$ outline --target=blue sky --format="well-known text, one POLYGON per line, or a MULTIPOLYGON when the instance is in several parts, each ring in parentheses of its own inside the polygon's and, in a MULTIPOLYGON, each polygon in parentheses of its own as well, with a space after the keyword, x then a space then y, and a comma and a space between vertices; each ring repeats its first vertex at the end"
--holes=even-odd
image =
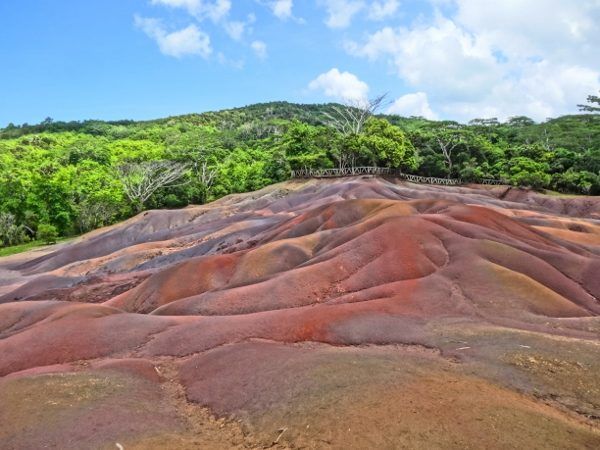
POLYGON ((36 123, 48 116, 58 120, 105 119, 144 119, 226 108, 274 100, 298 102, 357 101, 388 91, 388 112, 465 121, 477 117, 506 117, 523 114, 539 119, 577 111, 575 105, 600 89, 600 3, 596 0, 511 0, 488 2, 477 0, 73 0, 1 0, 0 11, 0 127, 10 123, 36 123))

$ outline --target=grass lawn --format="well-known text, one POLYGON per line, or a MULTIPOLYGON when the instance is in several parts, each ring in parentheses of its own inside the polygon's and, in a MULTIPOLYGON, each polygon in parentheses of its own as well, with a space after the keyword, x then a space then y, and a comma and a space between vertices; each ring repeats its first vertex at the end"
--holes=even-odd
MULTIPOLYGON (((13 255, 38 248, 43 247, 47 245, 42 241, 37 240, 18 245, 6 247, 0 247, 0 257, 13 255)), ((57 240, 57 242, 64 242, 73 238, 62 238, 57 240)))
POLYGON ((570 194, 549 190, 545 189, 541 192, 546 195, 560 197, 569 198, 586 197, 586 195, 582 194, 570 194))

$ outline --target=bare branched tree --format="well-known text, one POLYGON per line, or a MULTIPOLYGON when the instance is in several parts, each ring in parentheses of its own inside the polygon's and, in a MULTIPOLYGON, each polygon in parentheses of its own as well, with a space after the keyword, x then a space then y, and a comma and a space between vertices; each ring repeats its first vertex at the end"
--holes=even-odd
MULTIPOLYGON (((359 135, 368 119, 378 111, 385 103, 387 94, 383 94, 373 99, 348 101, 343 105, 332 107, 333 112, 324 114, 327 119, 326 124, 339 132, 342 136, 347 137, 354 135, 359 135)), ((350 166, 354 168, 356 155, 349 148, 341 148, 337 157, 339 169, 350 166)))
POLYGON ((460 140, 451 139, 449 140, 440 137, 436 137, 436 142, 441 153, 443 154, 448 171, 448 177, 450 177, 452 173, 453 167, 452 151, 460 144, 460 140))
POLYGON ((171 186, 183 177, 189 168, 189 164, 172 161, 153 161, 127 164, 118 167, 117 174, 124 187, 125 193, 130 200, 136 207, 138 211, 142 211, 145 203, 151 196, 155 192, 162 187, 171 186))
POLYGON ((93 201, 89 199, 84 199, 80 204, 78 210, 77 225, 81 233, 83 233, 109 224, 117 212, 117 207, 109 202, 101 201, 93 201))
POLYGON ((203 161, 197 166, 198 174, 198 178, 201 184, 202 184, 208 189, 210 189, 214 183, 217 172, 216 168, 208 168, 208 161, 203 161))
POLYGON ((429 147, 434 151, 440 152, 444 158, 444 162, 446 166, 449 178, 451 177, 453 169, 453 151, 460 145, 464 143, 464 137, 460 128, 455 128, 450 125, 439 130, 435 133, 433 141, 431 146, 429 147))
POLYGON ((328 125, 334 128, 343 135, 346 136, 353 134, 359 134, 362 130, 366 121, 384 105, 387 95, 386 93, 373 99, 367 100, 360 100, 348 101, 341 105, 332 107, 334 113, 324 113, 328 120, 328 125))
POLYGON ((543 132, 543 136, 540 140, 542 147, 547 151, 551 151, 553 150, 553 146, 551 141, 551 137, 549 133, 547 128, 544 128, 543 132))
POLYGON ((194 163, 194 166, 196 173, 197 178, 201 186, 202 192, 201 191, 202 199, 202 203, 206 202, 211 189, 215 181, 217 173, 217 169, 213 167, 209 167, 207 160, 203 160, 194 163))
POLYGON ((16 219, 13 214, 0 212, 0 247, 19 244, 26 240, 25 226, 17 224, 16 219))

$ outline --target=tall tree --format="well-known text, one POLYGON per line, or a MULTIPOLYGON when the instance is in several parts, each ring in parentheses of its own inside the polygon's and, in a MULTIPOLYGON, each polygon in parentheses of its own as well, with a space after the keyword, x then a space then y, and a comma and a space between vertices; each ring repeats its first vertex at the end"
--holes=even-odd
POLYGON ((600 96, 593 95, 589 95, 587 98, 588 105, 579 104, 578 106, 581 111, 596 113, 594 112, 600 112, 600 96), (597 105, 599 106, 594 106, 597 105))
POLYGON ((129 198, 138 212, 142 211, 145 203, 157 190, 164 187, 171 186, 185 175, 189 168, 188 164, 171 161, 150 161, 146 162, 126 164, 118 167, 117 175, 123 185, 126 196, 129 198))
POLYGON ((353 134, 360 134, 367 120, 379 110, 384 104, 387 94, 384 94, 372 99, 366 100, 360 100, 348 101, 341 105, 336 105, 332 107, 333 113, 326 112, 323 114, 327 117, 329 125, 345 136, 353 134))
POLYGON ((327 124, 339 132, 343 137, 343 141, 349 145, 343 145, 339 152, 338 158, 338 164, 339 168, 343 168, 349 165, 354 167, 355 159, 354 149, 356 141, 355 137, 359 135, 362 131, 369 118, 373 116, 384 104, 388 94, 384 94, 372 99, 349 101, 340 106, 336 105, 332 107, 334 113, 325 112, 324 114, 327 120, 327 124))
POLYGON ((322 144, 319 134, 321 130, 327 130, 323 127, 319 128, 294 120, 290 125, 281 139, 281 147, 285 152, 287 158, 292 169, 306 169, 327 167, 331 164, 328 160, 325 147, 322 144))
POLYGON ((447 171, 448 179, 452 176, 454 164, 454 157, 453 153, 458 146, 464 143, 464 135, 462 127, 451 125, 442 127, 435 131, 431 145, 432 150, 440 152, 443 156, 447 171))
POLYGON ((395 168, 410 169, 415 170, 418 164, 416 150, 408 138, 402 130, 397 127, 392 125, 386 119, 372 118, 365 125, 363 134, 360 137, 360 156, 366 158, 370 164, 395 168))
POLYGON ((198 161, 194 162, 194 169, 196 176, 198 182, 200 187, 200 195, 202 203, 206 203, 209 197, 212 188, 215 182, 216 176, 218 171, 216 167, 210 167, 206 158, 198 161))

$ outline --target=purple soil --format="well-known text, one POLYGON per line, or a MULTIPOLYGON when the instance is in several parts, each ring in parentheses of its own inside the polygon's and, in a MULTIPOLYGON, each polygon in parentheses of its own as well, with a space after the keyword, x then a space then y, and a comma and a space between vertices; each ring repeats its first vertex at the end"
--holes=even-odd
MULTIPOLYGON (((0 396, 15 400, 14 393, 30 383, 42 402, 32 439, 27 440, 15 422, 0 428, 15 448, 40 445, 47 422, 43 383, 64 394, 58 377, 74 374, 74 392, 85 391, 91 402, 85 413, 62 403, 53 442, 80 443, 109 448, 117 426, 102 419, 107 407, 132 408, 132 424, 147 423, 144 388, 164 404, 164 427, 133 426, 123 439, 132 447, 160 448, 174 441, 180 448, 198 448, 224 439, 221 448, 272 444, 278 435, 268 427, 290 427, 275 445, 320 448, 317 432, 299 432, 298 423, 318 428, 330 447, 465 446, 514 446, 520 441, 483 433, 486 426, 508 431, 517 418, 533 426, 548 422, 538 436, 523 431, 521 443, 534 446, 552 437, 560 449, 572 435, 574 448, 600 442, 597 422, 600 412, 600 382, 590 374, 600 367, 600 301, 600 199, 556 197, 501 187, 438 187, 359 178, 346 180, 293 182, 225 198, 212 204, 175 211, 151 211, 104 230, 98 230, 40 257, 34 253, 0 261, 0 330, 0 396), (463 396, 464 434, 434 432, 419 413, 412 434, 390 417, 373 412, 373 424, 358 414, 358 407, 373 411, 421 389, 442 389, 429 378, 452 376, 458 385, 444 401, 463 396), (338 413, 364 437, 356 441, 325 413, 334 406, 320 402, 313 392, 343 405, 338 413), (99 441, 68 429, 65 418, 79 416, 98 421, 99 441), (489 399, 499 420, 478 424, 474 405, 489 399), (113 377, 136 386, 117 400, 104 396, 113 377), (226 422, 222 432, 209 414, 242 419, 241 424, 226 422), (192 431, 206 426, 212 431, 200 439, 192 431), (278 411, 294 423, 286 426, 270 410, 278 411), (548 372, 564 375, 565 383, 554 383, 548 372), (481 389, 481 396, 465 395, 471 385, 481 389), (504 411, 514 407, 520 412, 511 419, 504 411), (389 427, 389 442, 376 433, 389 427), (349 381, 339 381, 335 372, 348 373, 349 381), (308 418, 314 414, 323 419, 320 426, 308 418), (374 431, 368 433, 360 423, 371 423, 374 431), (391 398, 378 394, 388 386, 391 398)), ((421 405, 443 429, 450 418, 431 410, 436 400, 428 397, 421 405)))

